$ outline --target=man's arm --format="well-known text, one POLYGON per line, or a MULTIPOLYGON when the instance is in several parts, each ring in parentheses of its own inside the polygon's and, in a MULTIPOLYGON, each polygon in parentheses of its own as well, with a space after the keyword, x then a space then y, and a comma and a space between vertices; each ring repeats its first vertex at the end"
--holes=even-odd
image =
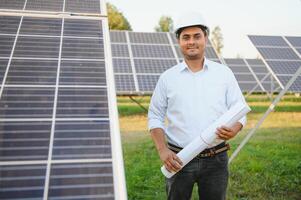
MULTIPOLYGON (((243 95, 240 89, 237 81, 235 78, 234 74, 231 72, 228 77, 228 88, 226 96, 226 100, 228 108, 229 108, 234 105, 238 102, 244 102, 245 104, 245 100, 243 95)), ((217 127, 216 134, 219 136, 217 137, 224 140, 228 140, 236 136, 246 123, 246 116, 243 117, 243 118, 230 127, 222 126, 218 128, 217 127)))
POLYGON ((222 126, 219 128, 217 128, 216 134, 217 134, 219 139, 226 140, 228 140, 236 136, 240 130, 241 130, 243 126, 240 122, 236 122, 233 126, 230 127, 222 126))
POLYGON ((155 145, 161 160, 168 171, 172 172, 173 171, 177 172, 178 171, 181 169, 182 163, 181 161, 174 152, 169 149, 168 148, 166 144, 164 132, 164 130, 160 128, 155 128, 150 131, 152 139, 155 145))

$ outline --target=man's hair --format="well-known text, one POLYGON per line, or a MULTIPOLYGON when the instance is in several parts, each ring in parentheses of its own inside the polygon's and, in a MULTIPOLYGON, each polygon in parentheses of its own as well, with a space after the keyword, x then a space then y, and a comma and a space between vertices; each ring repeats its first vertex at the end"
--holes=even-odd
POLYGON ((205 36, 208 36, 209 35, 209 31, 207 27, 200 25, 194 25, 192 26, 184 27, 179 29, 176 33, 176 38, 179 39, 181 33, 185 28, 192 27, 199 27, 203 32, 205 36))

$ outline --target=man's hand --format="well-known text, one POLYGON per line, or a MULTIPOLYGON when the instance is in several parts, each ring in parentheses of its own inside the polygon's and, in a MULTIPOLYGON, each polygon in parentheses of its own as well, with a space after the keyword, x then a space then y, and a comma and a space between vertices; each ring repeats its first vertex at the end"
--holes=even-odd
POLYGON ((174 152, 167 148, 163 148, 162 150, 159 150, 159 155, 161 160, 164 164, 165 168, 170 172, 175 172, 179 171, 182 167, 183 163, 182 162, 177 156, 174 152))
POLYGON ((241 130, 242 126, 242 124, 238 122, 236 123, 231 127, 222 126, 218 128, 217 129, 216 133, 219 139, 226 140, 228 140, 236 136, 239 131, 241 130))

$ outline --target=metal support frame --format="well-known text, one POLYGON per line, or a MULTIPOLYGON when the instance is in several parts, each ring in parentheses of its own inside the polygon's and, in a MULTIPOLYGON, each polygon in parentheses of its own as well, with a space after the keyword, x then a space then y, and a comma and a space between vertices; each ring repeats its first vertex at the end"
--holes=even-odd
POLYGON ((250 139, 255 133, 255 131, 259 128, 266 118, 274 109, 277 104, 281 99, 281 98, 287 91, 301 73, 301 66, 300 66, 296 73, 293 76, 289 81, 284 88, 278 95, 269 107, 267 111, 265 113, 260 119, 255 126, 246 136, 237 148, 233 153, 230 158, 228 163, 230 164, 235 157, 237 156, 240 151, 244 146, 250 139))
MULTIPOLYGON (((270 76, 270 73, 266 74, 261 80, 260 79, 258 83, 257 81, 257 84, 247 93, 245 97, 247 98, 249 96, 258 88, 259 85, 260 87, 259 82, 261 83, 267 78, 270 76)), ((268 98, 272 99, 272 92, 273 94, 272 90, 270 95, 269 92, 264 89, 263 91, 265 92, 268 97, 268 98)))

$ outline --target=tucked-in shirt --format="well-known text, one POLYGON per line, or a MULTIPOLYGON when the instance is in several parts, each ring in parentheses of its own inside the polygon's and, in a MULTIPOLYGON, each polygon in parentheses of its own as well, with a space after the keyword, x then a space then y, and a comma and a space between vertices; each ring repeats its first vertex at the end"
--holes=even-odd
MULTIPOLYGON (((207 128, 233 105, 237 102, 246 102, 233 73, 227 66, 211 61, 205 58, 204 62, 203 69, 197 72, 192 72, 185 62, 180 63, 161 74, 154 91, 151 100, 148 115, 148 126, 149 130, 156 128, 162 128, 166 134, 168 142, 180 147, 184 147, 201 134, 201 132, 207 128), (167 123, 164 122, 167 117, 167 123)), ((222 142, 219 138, 211 145, 214 146, 222 142)), ((246 122, 246 116, 239 121, 244 126, 246 122)))

